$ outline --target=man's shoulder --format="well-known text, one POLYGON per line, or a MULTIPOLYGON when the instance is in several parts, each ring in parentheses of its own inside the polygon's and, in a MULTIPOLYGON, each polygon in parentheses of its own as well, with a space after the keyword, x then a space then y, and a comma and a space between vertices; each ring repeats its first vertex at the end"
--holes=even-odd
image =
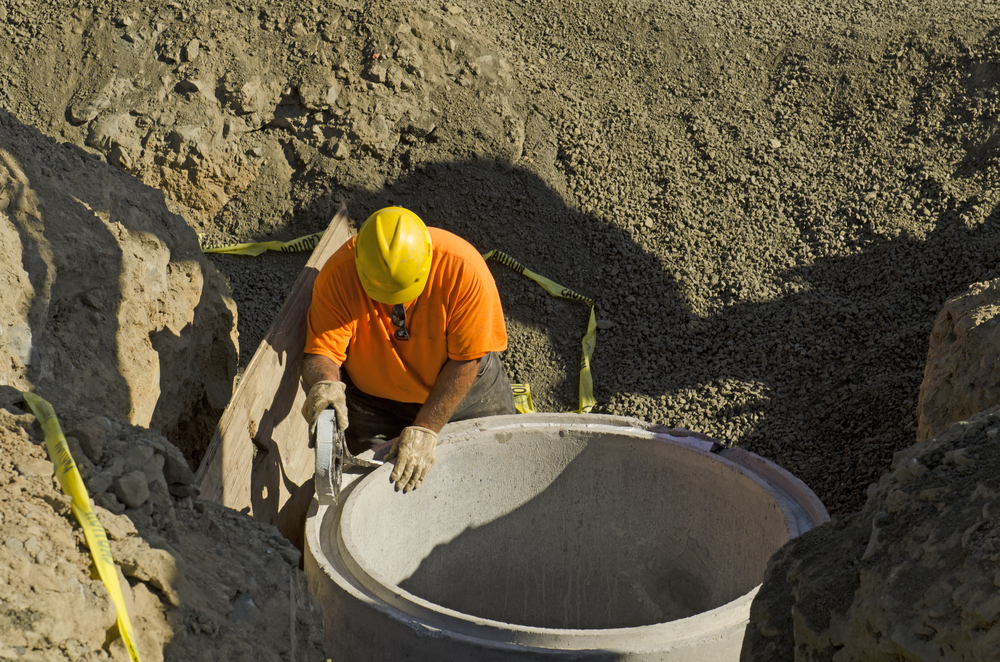
POLYGON ((475 263, 483 262, 480 252, 470 243, 461 237, 444 229, 429 227, 428 231, 431 237, 433 250, 441 255, 475 263))
POLYGON ((354 245, 356 241, 356 235, 346 242, 328 258, 321 270, 321 276, 328 278, 337 278, 342 277, 344 273, 350 273, 355 271, 354 262, 354 245))

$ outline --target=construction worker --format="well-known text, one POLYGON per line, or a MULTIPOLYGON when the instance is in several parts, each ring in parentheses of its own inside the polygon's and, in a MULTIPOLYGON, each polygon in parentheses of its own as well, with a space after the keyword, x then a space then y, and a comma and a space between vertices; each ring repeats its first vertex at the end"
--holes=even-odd
POLYGON ((507 338, 502 309, 493 277, 478 251, 462 238, 438 228, 428 228, 415 213, 393 206, 371 214, 354 238, 345 243, 325 264, 314 283, 301 380, 308 394, 302 412, 312 428, 323 409, 334 408, 349 449, 354 455, 375 444, 369 441, 378 435, 395 440, 388 457, 398 458, 391 477, 396 489, 406 492, 419 487, 433 464, 438 433, 447 422, 515 412, 509 380, 496 352, 506 350, 507 338))

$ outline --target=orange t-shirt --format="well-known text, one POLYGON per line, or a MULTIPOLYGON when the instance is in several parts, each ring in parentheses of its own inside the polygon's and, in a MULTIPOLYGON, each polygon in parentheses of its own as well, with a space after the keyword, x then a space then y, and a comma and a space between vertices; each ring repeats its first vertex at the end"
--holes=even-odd
POLYGON ((507 338, 502 309, 495 282, 485 262, 475 248, 458 236, 437 228, 428 228, 432 245, 432 262, 426 286, 417 299, 406 304, 409 341, 394 339, 396 328, 391 322, 391 306, 374 301, 367 296, 358 277, 354 260, 355 236, 342 246, 325 264, 315 282, 309 314, 305 353, 323 355, 345 368, 354 384, 365 393, 401 402, 424 403, 446 359, 469 360, 480 358, 490 352, 506 350, 507 338))

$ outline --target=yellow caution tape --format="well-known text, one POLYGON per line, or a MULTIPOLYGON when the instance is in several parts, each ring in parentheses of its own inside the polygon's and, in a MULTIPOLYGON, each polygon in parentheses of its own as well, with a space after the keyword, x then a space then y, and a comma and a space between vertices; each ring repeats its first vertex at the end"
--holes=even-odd
POLYGON ((131 660, 136 662, 140 660, 135 644, 135 640, 106 534, 91 507, 88 493, 70 452, 66 440, 50 403, 30 392, 23 392, 23 397, 36 416, 44 432, 46 448, 56 470, 56 474, 64 492, 72 498, 72 509, 84 532, 86 540, 99 574, 117 609, 117 624, 131 660))
POLYGON ((516 411, 521 414, 528 413, 534 413, 535 411, 531 395, 530 386, 527 384, 511 384, 511 388, 514 399, 516 411))
POLYGON ((485 260, 493 259, 535 282, 551 295, 556 297, 581 301, 590 306, 590 315, 587 331, 582 340, 582 357, 580 367, 579 392, 579 407, 575 413, 589 413, 596 404, 593 394, 593 382, 590 363, 596 344, 596 325, 595 304, 594 300, 566 288, 543 276, 537 274, 529 270, 508 255, 498 250, 492 250, 482 255, 485 260))
POLYGON ((293 252, 312 251, 317 245, 324 232, 320 232, 301 237, 287 242, 272 241, 252 243, 244 243, 225 245, 214 245, 206 239, 204 234, 198 234, 199 246, 203 253, 234 254, 257 256, 268 250, 283 252, 293 252))

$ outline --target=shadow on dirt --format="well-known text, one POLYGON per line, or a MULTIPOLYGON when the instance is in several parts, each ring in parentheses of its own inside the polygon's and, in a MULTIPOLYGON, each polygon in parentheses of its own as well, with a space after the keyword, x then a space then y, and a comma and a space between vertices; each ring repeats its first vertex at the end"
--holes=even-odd
MULTIPOLYGON (((851 221, 871 228, 851 256, 817 257, 811 264, 792 267, 782 277, 794 284, 781 299, 766 301, 716 298, 715 313, 703 317, 693 312, 672 266, 642 246, 640 223, 627 231, 573 208, 567 199, 529 171, 491 160, 420 164, 381 191, 332 192, 298 212, 313 217, 331 215, 341 195, 359 221, 381 206, 398 205, 414 209, 428 224, 456 232, 484 252, 494 248, 507 252, 523 265, 598 301, 599 315, 615 323, 611 329, 599 331, 593 366, 597 411, 634 415, 666 424, 686 426, 685 402, 689 397, 714 398, 718 405, 715 421, 723 427, 736 417, 753 420, 739 444, 775 459, 803 479, 833 508, 877 478, 899 448, 899 429, 914 430, 913 413, 933 320, 943 301, 972 282, 994 276, 986 267, 1000 260, 1000 223, 996 213, 979 227, 965 227, 955 210, 944 213, 928 235, 886 238, 863 215, 851 221), (861 435, 880 462, 839 452, 844 435, 861 435), (753 386, 753 395, 741 404, 728 404, 724 390, 734 381, 753 386), (638 281, 649 296, 638 300, 620 299, 615 288, 626 280, 638 281), (822 411, 823 425, 806 427, 822 411)), ((504 358, 513 382, 526 382, 564 411, 576 408, 580 339, 586 327, 586 306, 552 299, 533 283, 499 265, 491 264, 508 318, 519 323, 510 327, 511 344, 504 358)), ((815 239, 815 253, 822 256, 822 238, 815 239)))

